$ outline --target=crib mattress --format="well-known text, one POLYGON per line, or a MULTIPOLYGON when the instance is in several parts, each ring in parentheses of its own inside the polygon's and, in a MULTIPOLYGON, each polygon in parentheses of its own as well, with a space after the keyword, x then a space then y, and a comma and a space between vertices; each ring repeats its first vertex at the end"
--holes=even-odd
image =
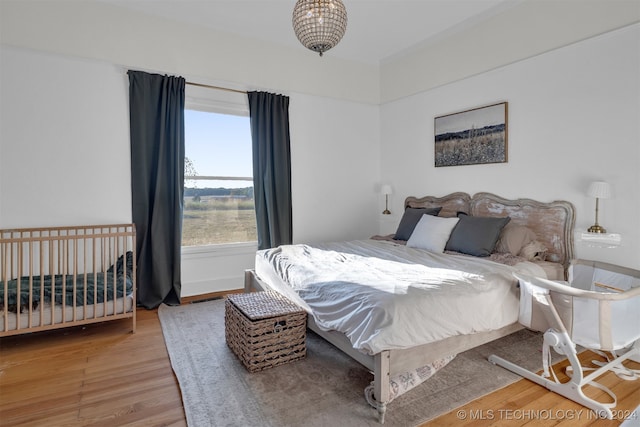
POLYGON ((15 331, 22 328, 26 331, 30 328, 46 327, 59 324, 69 326, 74 320, 81 321, 96 318, 96 321, 104 320, 108 320, 107 316, 132 312, 135 308, 135 304, 131 295, 127 297, 109 301, 105 304, 86 305, 86 312, 84 306, 77 306, 65 305, 64 310, 62 305, 52 305, 48 303, 43 304, 41 311, 40 306, 34 310, 30 314, 26 312, 19 314, 8 312, 4 315, 0 316, 0 331, 15 331))

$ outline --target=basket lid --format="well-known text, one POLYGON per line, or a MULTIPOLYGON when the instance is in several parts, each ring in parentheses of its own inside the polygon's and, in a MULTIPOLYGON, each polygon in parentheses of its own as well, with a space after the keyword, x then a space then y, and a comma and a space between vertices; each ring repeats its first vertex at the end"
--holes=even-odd
POLYGON ((279 293, 271 291, 254 292, 239 294, 232 294, 227 296, 227 299, 237 307, 247 317, 252 320, 258 320, 282 315, 302 312, 304 310, 279 293))

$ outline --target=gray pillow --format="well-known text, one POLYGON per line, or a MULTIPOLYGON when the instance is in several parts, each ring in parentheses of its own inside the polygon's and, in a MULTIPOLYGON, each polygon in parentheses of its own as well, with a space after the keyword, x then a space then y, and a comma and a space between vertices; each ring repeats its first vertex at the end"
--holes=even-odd
POLYGON ((493 252, 502 230, 510 220, 510 217, 482 217, 470 216, 463 213, 457 213, 460 220, 453 230, 444 250, 458 252, 481 257, 488 256, 493 252))
POLYGON ((443 207, 429 208, 413 208, 407 207, 405 211, 395 234, 394 239, 399 240, 408 240, 412 233, 416 225, 424 214, 437 216, 443 207))

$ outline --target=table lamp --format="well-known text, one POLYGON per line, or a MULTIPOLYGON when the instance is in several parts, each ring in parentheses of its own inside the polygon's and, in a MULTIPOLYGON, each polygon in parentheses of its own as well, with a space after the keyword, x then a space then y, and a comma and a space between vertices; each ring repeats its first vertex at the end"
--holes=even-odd
POLYGON ((609 184, 605 182, 600 181, 596 181, 591 183, 588 189, 588 196, 596 198, 595 211, 595 224, 588 228, 587 231, 591 233, 606 233, 606 230, 598 224, 599 199, 605 199, 611 197, 611 189, 609 184))
POLYGON ((388 195, 393 193, 390 185, 382 185, 381 188, 380 192, 385 195, 385 210, 381 213, 387 215, 391 214, 391 213, 388 208, 388 195))

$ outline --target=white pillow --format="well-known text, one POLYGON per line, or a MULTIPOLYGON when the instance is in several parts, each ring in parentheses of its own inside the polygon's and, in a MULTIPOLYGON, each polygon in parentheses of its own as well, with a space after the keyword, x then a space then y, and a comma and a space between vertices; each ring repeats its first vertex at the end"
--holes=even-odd
POLYGON ((434 252, 443 253, 448 240, 454 227, 458 222, 460 218, 450 218, 438 217, 431 215, 423 215, 407 242, 406 246, 428 250, 434 252))

